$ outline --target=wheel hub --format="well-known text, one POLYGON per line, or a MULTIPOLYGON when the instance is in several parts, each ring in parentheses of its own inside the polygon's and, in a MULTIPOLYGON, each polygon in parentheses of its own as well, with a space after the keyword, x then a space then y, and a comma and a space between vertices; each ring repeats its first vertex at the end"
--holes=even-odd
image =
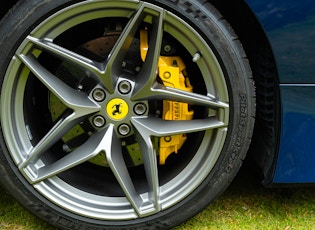
POLYGON ((111 100, 110 100, 107 105, 106 107, 106 111, 109 118, 115 121, 118 121, 123 119, 128 115, 129 111, 129 107, 126 101, 120 98, 115 98, 111 100))

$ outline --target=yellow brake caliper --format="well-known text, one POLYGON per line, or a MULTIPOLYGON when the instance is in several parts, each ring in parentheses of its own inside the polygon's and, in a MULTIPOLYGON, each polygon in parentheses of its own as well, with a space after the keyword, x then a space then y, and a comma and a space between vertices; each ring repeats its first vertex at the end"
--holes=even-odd
MULTIPOLYGON (((165 86, 174 88, 190 92, 194 91, 193 90, 188 78, 184 76, 183 72, 186 67, 182 59, 178 56, 170 57, 164 56, 160 56, 158 64, 158 74, 160 78, 165 86)), ((185 103, 173 101, 165 100, 163 102, 163 114, 162 118, 165 120, 192 120, 194 112, 189 109, 189 105, 185 103)), ((183 145, 187 138, 186 134, 180 134, 159 138, 159 163, 163 165, 168 157, 172 152, 177 153, 178 151, 183 145)), ((141 57, 144 62, 147 54, 148 48, 148 34, 146 30, 140 30, 140 43, 141 57)))

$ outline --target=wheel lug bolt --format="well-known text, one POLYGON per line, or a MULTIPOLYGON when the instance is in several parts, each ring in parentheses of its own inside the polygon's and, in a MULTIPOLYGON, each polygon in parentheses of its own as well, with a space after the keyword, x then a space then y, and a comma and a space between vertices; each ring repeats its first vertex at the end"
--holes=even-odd
POLYGON ((98 88, 94 90, 92 94, 93 99, 98 102, 101 102, 105 100, 106 96, 105 91, 102 89, 98 88))
POLYGON ((126 80, 124 80, 120 82, 118 86, 118 89, 121 94, 127 94, 131 92, 132 88, 132 86, 130 82, 126 80))
POLYGON ((140 116, 145 114, 147 110, 147 108, 145 104, 143 103, 137 103, 134 107, 134 112, 135 114, 140 116))
POLYGON ((120 135, 124 136, 128 135, 131 131, 130 126, 126 124, 122 124, 118 127, 118 131, 120 135))
POLYGON ((98 115, 97 117, 96 115, 93 119, 93 123, 95 127, 96 126, 98 128, 100 128, 104 126, 106 122, 105 118, 103 116, 98 115))

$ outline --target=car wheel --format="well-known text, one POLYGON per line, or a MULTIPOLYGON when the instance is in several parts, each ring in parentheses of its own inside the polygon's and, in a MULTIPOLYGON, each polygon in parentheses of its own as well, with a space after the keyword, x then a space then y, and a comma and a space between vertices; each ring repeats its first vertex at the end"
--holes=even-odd
POLYGON ((0 58, 1 94, 1 182, 8 192, 31 212, 54 225, 66 229, 109 229, 136 228, 145 229, 170 228, 181 223, 199 212, 225 190, 239 169, 248 149, 253 129, 255 109, 254 88, 249 65, 240 42, 228 24, 210 4, 204 1, 174 1, 94 0, 88 1, 50 0, 33 0, 19 2, 1 22, 0 58))

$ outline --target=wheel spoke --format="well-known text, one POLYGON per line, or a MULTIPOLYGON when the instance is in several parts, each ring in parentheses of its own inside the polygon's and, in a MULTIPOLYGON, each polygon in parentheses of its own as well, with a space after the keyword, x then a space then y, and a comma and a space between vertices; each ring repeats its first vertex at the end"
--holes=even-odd
POLYGON ((204 131, 210 129, 215 129, 227 126, 222 122, 218 121, 216 118, 212 117, 204 119, 197 120, 181 121, 173 121, 160 119, 155 117, 151 117, 145 118, 132 118, 131 122, 134 126, 136 131, 137 139, 139 143, 141 148, 143 161, 148 185, 149 200, 154 206, 153 212, 158 212, 161 208, 159 196, 160 190, 158 175, 158 169, 157 165, 156 154, 151 138, 154 136, 160 137, 165 136, 169 136, 178 134, 189 133, 200 131, 204 131))
MULTIPOLYGON (((182 102, 187 103, 191 105, 198 105, 203 106, 208 108, 219 109, 228 109, 229 107, 228 103, 225 103, 217 100, 214 96, 209 94, 206 96, 174 88, 166 87, 158 83, 156 83, 153 88, 150 88, 146 93, 146 94, 141 96, 142 101, 143 100, 166 100, 182 102)), ((135 100, 138 98, 132 98, 135 100)))
POLYGON ((143 201, 139 194, 137 193, 129 173, 126 166, 123 156, 121 148, 121 143, 118 138, 114 132, 114 126, 110 125, 105 138, 107 141, 105 145, 105 149, 106 157, 111 169, 119 183, 125 194, 127 198, 133 207, 138 216, 142 216, 146 213, 141 208, 143 201))
POLYGON ((100 106, 92 101, 87 95, 82 92, 73 89, 67 85, 48 71, 38 63, 36 59, 31 55, 28 56, 20 55, 20 58, 23 62, 41 82, 69 108, 50 130, 37 144, 34 148, 31 149, 29 153, 26 154, 26 158, 20 166, 22 168, 26 166, 30 161, 36 160, 39 156, 41 154, 50 148, 54 144, 68 131, 74 126, 83 120, 88 116, 99 111, 100 110, 100 106))
POLYGON ((156 81, 157 75, 158 63, 160 55, 161 48, 163 35, 163 24, 164 12, 160 10, 158 17, 154 18, 152 24, 152 31, 149 37, 150 37, 149 46, 147 54, 141 71, 137 77, 136 82, 137 80, 137 85, 134 93, 132 98, 135 100, 146 98, 147 93, 151 94, 151 88, 156 81))
POLYGON ((145 170, 148 186, 148 190, 149 202, 153 203, 153 208, 151 212, 151 214, 160 211, 161 207, 159 200, 159 192, 160 186, 159 188, 158 170, 157 166, 156 153, 154 148, 152 144, 150 132, 141 132, 140 134, 139 129, 137 133, 137 138, 141 148, 142 152, 142 156, 145 170))
POLYGON ((97 133, 92 136, 81 146, 75 150, 59 160, 49 165, 46 165, 39 169, 37 174, 35 178, 30 179, 32 183, 36 183, 58 174, 76 166, 85 162, 89 160, 98 154, 103 150, 103 146, 107 143, 106 129, 97 133))
POLYGON ((173 135, 180 134, 191 133, 201 131, 205 131, 211 129, 215 129, 227 126, 224 122, 220 121, 216 117, 211 117, 203 119, 197 119, 185 121, 186 120, 164 120, 151 116, 147 118, 132 118, 132 124, 135 126, 139 133, 145 133, 149 136, 155 136, 160 137, 173 135))
POLYGON ((120 72, 121 67, 124 59, 131 44, 137 31, 145 16, 144 11, 144 4, 140 4, 139 8, 126 26, 118 40, 112 49, 111 53, 108 55, 108 59, 106 65, 105 73, 102 75, 101 80, 107 87, 110 92, 113 92, 114 84, 113 79, 117 78, 120 72))
POLYGON ((75 111, 76 117, 80 117, 100 111, 100 106, 94 102, 84 93, 76 90, 72 88, 63 82, 58 78, 52 74, 46 69, 42 65, 41 66, 33 55, 24 56, 23 54, 19 56, 23 62, 40 81, 59 99, 69 108, 75 111))
POLYGON ((50 148, 61 139, 62 136, 73 127, 81 121, 82 121, 83 117, 76 118, 74 113, 69 112, 71 113, 69 114, 67 113, 60 119, 58 121, 42 139, 27 153, 24 160, 19 166, 20 169, 26 167, 29 163, 33 162, 33 163, 37 161, 41 154, 42 154, 50 148))
POLYGON ((104 63, 102 63, 96 62, 88 58, 69 50, 58 45, 54 43, 47 39, 40 39, 30 36, 27 37, 27 38, 29 42, 33 43, 34 45, 47 52, 53 55, 59 59, 70 63, 87 72, 88 71, 92 77, 96 78, 97 81, 99 81, 96 76, 98 76, 104 73, 105 66, 104 63))

